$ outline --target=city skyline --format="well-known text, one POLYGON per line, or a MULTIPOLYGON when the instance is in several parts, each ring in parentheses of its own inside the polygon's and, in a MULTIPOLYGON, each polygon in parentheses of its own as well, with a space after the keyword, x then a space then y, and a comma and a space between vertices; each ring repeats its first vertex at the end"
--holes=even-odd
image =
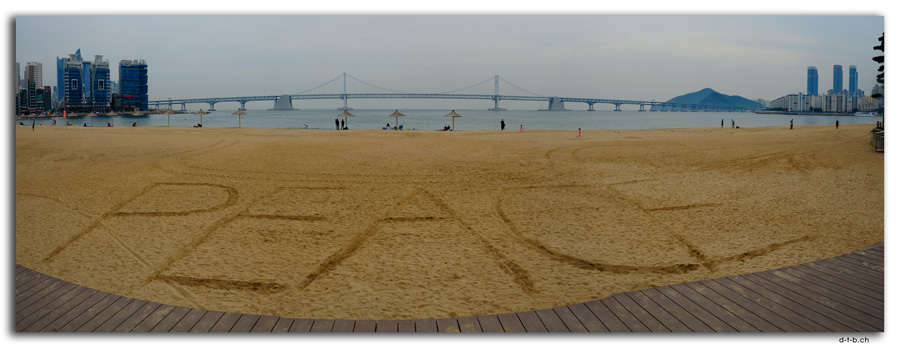
MULTIPOLYGON (((878 37, 884 32, 884 17, 876 16, 486 16, 126 16, 108 16, 16 16, 15 21, 16 62, 36 62, 52 67, 55 59, 80 50, 86 58, 101 54, 112 63, 125 59, 144 59, 148 66, 150 100, 215 97, 294 94, 319 85, 345 72, 380 87, 416 93, 443 92, 467 87, 497 75, 539 95, 663 101, 706 88, 751 99, 772 99, 806 89, 802 70, 808 66, 856 65, 859 88, 867 91, 874 87, 878 64, 871 60, 878 37), (66 36, 59 33, 74 26, 83 32, 103 32, 109 35, 66 36), (146 28, 138 32, 102 28, 146 28)), ((354 100, 355 105, 378 107, 460 104, 464 107, 489 107, 488 102, 424 100, 354 100)), ((44 85, 54 85, 56 71, 44 70, 44 85)), ((304 102, 299 107, 331 106, 338 101, 304 102)), ((507 88, 500 94, 523 94, 507 88)), ((253 108, 272 107, 254 102, 253 108)))

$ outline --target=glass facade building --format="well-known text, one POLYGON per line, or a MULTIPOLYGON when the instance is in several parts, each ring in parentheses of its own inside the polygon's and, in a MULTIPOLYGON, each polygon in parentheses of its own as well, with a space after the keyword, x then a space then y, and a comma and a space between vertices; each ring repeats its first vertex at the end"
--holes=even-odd
POLYGON ((843 89, 842 69, 842 65, 834 65, 833 84, 832 94, 841 94, 843 89))
POLYGON ((858 89, 858 75, 857 70, 855 65, 849 65, 849 74, 848 81, 849 85, 848 88, 850 96, 859 96, 858 89))
POLYGON ((148 66, 144 60, 122 60, 119 64, 119 92, 122 96, 123 100, 123 108, 127 110, 131 109, 144 111, 148 109, 148 79, 147 70, 148 66))
POLYGON ((813 66, 809 66, 807 72, 807 95, 818 95, 819 78, 817 68, 813 66))
POLYGON ((103 55, 96 55, 91 67, 90 99, 94 108, 101 107, 105 110, 110 103, 111 90, 110 81, 110 75, 109 62, 103 60, 103 55))

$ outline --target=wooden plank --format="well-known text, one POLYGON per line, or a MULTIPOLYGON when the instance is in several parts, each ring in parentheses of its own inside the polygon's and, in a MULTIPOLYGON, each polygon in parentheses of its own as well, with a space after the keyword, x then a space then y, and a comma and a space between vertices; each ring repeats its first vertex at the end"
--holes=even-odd
POLYGON ((398 332, 398 320, 376 320, 376 332, 391 332, 393 333, 398 332))
POLYGON ((435 319, 415 319, 415 332, 437 332, 437 324, 435 319))
POLYGON ((348 333, 353 332, 355 325, 355 320, 349 320, 339 319, 335 320, 331 332, 342 333, 348 333))
POLYGON ((821 263, 814 262, 805 264, 804 263, 803 267, 811 268, 819 272, 842 280, 840 283, 852 283, 856 286, 865 288, 873 292, 878 294, 877 297, 883 297, 884 291, 883 277, 881 283, 876 283, 870 280, 874 279, 864 279, 860 278, 849 270, 843 269, 834 270, 835 266, 821 263))
POLYGON ((479 322, 481 328, 483 332, 504 332, 503 327, 497 315, 485 315, 483 316, 478 316, 477 318, 479 322))
POLYGON ((461 332, 457 319, 453 318, 441 318, 437 320, 437 328, 438 332, 447 333, 457 333, 461 332))
MULTIPOLYGON (((808 331, 797 325, 791 321, 763 306, 755 302, 712 280, 706 280, 695 283, 693 286, 703 285, 707 288, 728 299, 749 312, 761 318, 776 328, 772 330, 762 330, 766 332, 774 332, 778 331, 789 332, 803 332, 808 331)), ((783 307, 778 308, 783 309, 783 307)))
POLYGON ((504 332, 526 332, 524 327, 518 317, 515 313, 504 313, 497 316, 503 328, 504 332))
POLYGON ((785 273, 795 278, 808 284, 813 284, 838 295, 833 295, 834 298, 843 298, 842 302, 856 307, 879 319, 884 319, 883 315, 884 307, 883 296, 878 297, 878 294, 871 294, 875 296, 868 296, 869 289, 857 287, 853 284, 849 283, 842 283, 839 285, 832 282, 827 275, 818 278, 815 270, 807 268, 796 267, 791 269, 784 270, 785 273))
POLYGON ((250 332, 260 317, 260 315, 250 314, 241 314, 233 327, 228 332, 233 332, 246 333, 250 332))
POLYGON ((189 329, 189 332, 210 332, 212 329, 225 313, 220 311, 205 311, 202 315, 200 319, 189 329))
POLYGON ((838 259, 828 259, 817 262, 825 265, 829 265, 831 268, 846 269, 848 275, 879 285, 883 285, 884 272, 875 270, 850 263, 845 262, 838 259))
MULTIPOLYGON (((63 306, 61 306, 40 320, 39 322, 44 322, 43 327, 32 329, 41 332, 57 332, 63 326, 67 324, 80 314, 98 302, 109 294, 94 290, 93 292, 87 291, 83 292, 84 296, 75 297, 63 306)), ((81 322, 76 325, 80 326, 81 322)))
POLYGON ((184 318, 190 310, 190 308, 184 307, 180 307, 176 306, 161 320, 149 331, 152 332, 168 332, 184 318))
POLYGON ((292 319, 280 317, 272 329, 272 332, 277 333, 284 333, 289 332, 292 326, 294 320, 292 319))
POLYGON ((794 312, 818 325, 820 328, 812 328, 808 331, 817 332, 826 331, 839 332, 852 331, 849 327, 822 316, 821 314, 810 309, 803 304, 795 302, 791 299, 781 295, 779 292, 771 290, 755 281, 750 281, 754 278, 748 278, 743 275, 739 275, 726 278, 736 283, 757 293, 766 301, 778 304, 794 312))
POLYGON ((194 308, 191 308, 174 326, 170 328, 169 332, 175 332, 182 333, 191 332, 191 330, 203 317, 207 312, 206 310, 202 310, 194 308))
POLYGON ((883 255, 879 256, 876 256, 870 253, 862 251, 855 251, 842 256, 846 258, 855 260, 859 262, 863 262, 882 267, 884 267, 884 262, 883 255))
POLYGON ((123 297, 103 292, 98 292, 98 294, 102 294, 102 297, 87 308, 78 308, 71 310, 75 315, 72 319, 65 324, 55 329, 56 332, 75 332, 82 326, 104 311, 110 305, 123 297))
POLYGON ((311 328, 310 332, 332 332, 332 328, 334 327, 334 319, 315 319, 311 328))
MULTIPOLYGON (((636 318, 649 332, 669 332, 671 331, 644 308, 629 297, 627 293, 621 293, 611 296, 621 305, 622 309, 626 311, 636 318)), ((609 308, 618 315, 618 309, 609 308)), ((638 332, 633 327, 632 331, 638 332)))
POLYGON ((461 332, 466 333, 479 332, 483 332, 481 326, 477 317, 472 316, 466 317, 458 318, 458 322, 459 326, 461 332))
POLYGON ((567 306, 567 307, 576 317, 583 326, 590 332, 611 332, 584 303, 580 303, 567 306))
POLYGON ((570 331, 565 324, 558 315, 553 309, 543 309, 534 311, 536 315, 537 315, 548 332, 570 332, 570 331))
MULTIPOLYGON (((653 316, 657 321, 665 327, 665 331, 676 332, 692 332, 689 328, 677 319, 642 292, 638 291, 632 291, 625 294, 634 304, 653 316)), ((621 303, 631 310, 631 305, 624 302, 621 303)), ((658 332, 664 332, 662 329, 658 332)))
POLYGON ((729 325, 702 307, 680 293, 670 286, 657 288, 658 291, 682 308, 711 328, 714 332, 738 332, 735 328, 729 325))
POLYGON ((78 288, 75 284, 59 281, 48 285, 42 289, 37 291, 27 298, 21 301, 16 304, 16 317, 17 321, 25 318, 62 296, 74 291, 70 296, 84 290, 84 288, 78 288))
MULTIPOLYGON (((790 332, 823 332, 832 331, 815 322, 808 319, 804 314, 800 313, 807 309, 795 303, 774 295, 767 289, 760 287, 743 279, 744 284, 739 283, 734 280, 742 281, 734 276, 732 277, 714 279, 709 281, 714 282, 756 304, 765 308, 779 317, 783 318, 801 329, 799 330, 784 330, 790 332)), ((771 321, 777 320, 777 318, 767 317, 771 321)))
POLYGON ((36 332, 87 298, 96 293, 96 291, 81 287, 76 287, 70 291, 48 302, 39 309, 27 317, 16 323, 16 330, 21 331, 36 332))
POLYGON ((567 329, 571 332, 588 332, 588 330, 572 312, 567 306, 559 307, 552 309, 560 319, 565 324, 567 329))
POLYGON ((816 292, 812 289, 801 287, 781 277, 776 276, 770 272, 755 273, 746 276, 751 277, 755 277, 765 281, 763 285, 799 302, 812 309, 826 316, 852 328, 852 331, 863 331, 867 332, 878 331, 883 331, 883 321, 874 318, 863 312, 832 299, 816 292), (785 290, 775 290, 775 287, 779 287, 785 290))
POLYGON ((161 321, 171 312, 177 307, 163 304, 151 313, 143 320, 136 326, 130 332, 149 332, 161 321))
POLYGON ((416 332, 415 321, 413 320, 401 320, 399 321, 398 322, 398 332, 403 332, 407 333, 412 332, 416 332))
MULTIPOLYGON (((761 332, 761 329, 749 323, 734 313, 737 312, 744 314, 750 314, 732 302, 719 296, 713 292, 706 291, 704 287, 700 286, 695 288, 689 286, 685 284, 675 284, 670 287, 690 300, 738 332, 761 332), (698 290, 705 292, 701 294, 698 290), (709 298, 713 297, 716 301, 709 298)), ((765 328, 778 330, 756 316, 750 316, 747 320, 752 320, 765 328)))
POLYGON ((364 332, 369 333, 376 332, 376 320, 357 320, 354 328, 352 332, 364 332))
POLYGON ((584 303, 589 309, 610 332, 632 332, 606 305, 602 300, 595 300, 584 303))
MULTIPOLYGON (((612 296, 600 300, 610 312, 616 316, 631 332, 651 332, 651 330, 639 319, 621 304, 616 296, 612 296)), ((651 315, 650 319, 654 320, 651 315)))
POLYGON ((94 332, 128 332, 154 310, 160 305, 157 303, 152 303, 140 300, 134 300, 121 310, 115 314, 97 328, 94 332))
POLYGON ((637 290, 649 298, 663 309, 670 315, 678 320, 682 323, 692 332, 714 332, 714 330, 687 310, 681 307, 666 296, 656 288, 652 288, 648 289, 637 290))
POLYGON ((830 286, 841 287, 853 293, 852 296, 862 302, 868 302, 871 300, 875 300, 881 304, 878 306, 883 308, 884 302, 884 296, 883 292, 879 292, 858 284, 853 281, 847 281, 846 279, 838 277, 833 274, 825 273, 816 268, 805 265, 801 265, 788 271, 790 273, 803 279, 808 279, 811 281, 816 281, 829 284, 830 286))
POLYGON ((35 289, 31 292, 39 291, 37 290, 41 288, 34 288, 42 284, 51 284, 51 283, 59 280, 54 278, 48 277, 33 271, 27 271, 17 276, 15 285, 16 291, 16 298, 18 303, 21 295, 29 292, 29 290, 35 289))
POLYGON ((121 296, 114 296, 117 300, 108 306, 91 319, 75 330, 75 332, 92 332, 98 329, 103 324, 109 320, 118 313, 126 309, 128 305, 132 303, 135 299, 121 296))
POLYGON ((277 323, 280 317, 265 315, 261 315, 255 324, 251 329, 250 332, 272 332, 273 328, 277 323))
POLYGON ((529 311, 527 312, 522 312, 516 313, 520 322, 524 328, 526 332, 548 332, 548 329, 544 325, 537 313, 533 311, 529 311))
POLYGON ((310 332, 314 321, 311 319, 294 319, 291 327, 289 332, 310 332))
POLYGON ((233 327, 240 318, 241 314, 235 313, 228 313, 224 313, 210 329, 209 332, 218 332, 216 333, 230 332, 233 327))

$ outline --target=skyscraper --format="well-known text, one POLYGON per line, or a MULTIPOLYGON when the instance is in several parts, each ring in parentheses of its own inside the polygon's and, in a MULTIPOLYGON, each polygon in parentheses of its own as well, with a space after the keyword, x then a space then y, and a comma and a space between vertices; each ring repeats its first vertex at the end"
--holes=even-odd
POLYGON ((848 88, 849 92, 849 95, 854 96, 858 96, 858 74, 855 65, 849 65, 849 84, 848 88))
POLYGON ((119 87, 123 100, 123 107, 126 109, 143 110, 147 110, 148 106, 148 86, 147 65, 144 60, 121 60, 119 64, 119 87))
POLYGON ((834 65, 834 70, 833 85, 832 94, 836 95, 842 93, 843 88, 842 69, 842 65, 834 65))
POLYGON ((110 78, 109 62, 103 59, 103 55, 95 55, 95 58, 90 67, 91 71, 90 89, 91 101, 94 107, 100 107, 104 108, 109 105, 111 93, 110 78))
POLYGON ((34 82, 36 86, 41 87, 42 85, 42 63, 32 62, 28 62, 26 66, 25 77, 26 82, 34 82))
POLYGON ((57 57, 57 94, 56 98, 57 102, 62 101, 66 96, 68 92, 68 82, 65 78, 66 73, 65 72, 66 62, 76 60, 81 62, 80 48, 74 54, 70 54, 66 57, 61 58, 57 57))
POLYGON ((84 101, 84 84, 82 80, 83 76, 82 70, 83 68, 82 62, 75 58, 77 57, 73 54, 68 57, 70 58, 63 61, 63 70, 61 75, 63 78, 63 97, 67 108, 73 108, 81 106, 84 101))
POLYGON ((817 68, 813 66, 809 66, 807 72, 807 95, 818 95, 818 90, 819 80, 817 68))

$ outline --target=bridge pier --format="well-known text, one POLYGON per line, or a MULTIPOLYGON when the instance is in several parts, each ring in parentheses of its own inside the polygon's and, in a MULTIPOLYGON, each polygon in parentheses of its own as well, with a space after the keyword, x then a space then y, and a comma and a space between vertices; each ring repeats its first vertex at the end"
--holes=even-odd
POLYGON ((268 109, 268 111, 287 111, 294 110, 292 106, 292 101, 290 95, 283 95, 276 100, 272 109, 268 109))
POLYGON ((588 103, 588 107, 589 106, 587 111, 595 111, 594 107, 594 103, 588 103))
POLYGON ((242 110, 246 110, 245 105, 247 101, 241 101, 239 102, 241 106, 240 109, 242 110))
POLYGON ((186 103, 181 103, 181 111, 185 111, 187 110, 186 107, 186 103))
POLYGON ((215 104, 215 102, 209 102, 209 107, 207 111, 212 112, 212 111, 216 111, 214 106, 215 104))
POLYGON ((548 109, 542 109, 538 111, 569 111, 571 110, 565 109, 564 103, 561 99, 560 97, 551 97, 549 101, 548 109))
POLYGON ((620 107, 621 105, 620 103, 616 103, 615 106, 614 112, 615 111, 622 111, 620 107))
POLYGON ((647 111, 643 108, 645 108, 645 104, 640 104, 640 108, 639 111, 642 112, 647 111))

